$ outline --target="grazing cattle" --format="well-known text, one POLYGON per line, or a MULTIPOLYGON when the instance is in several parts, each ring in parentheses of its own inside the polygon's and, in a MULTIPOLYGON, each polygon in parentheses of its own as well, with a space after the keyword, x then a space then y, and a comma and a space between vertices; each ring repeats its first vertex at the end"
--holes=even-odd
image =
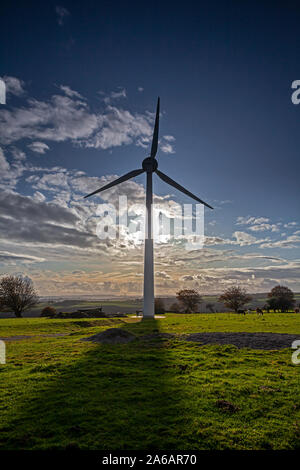
POLYGON ((256 309, 257 314, 264 316, 263 315, 263 310, 258 307, 256 309))
POLYGON ((294 312, 295 310, 295 313, 299 313, 299 308, 295 308, 294 312))
POLYGON ((237 313, 246 315, 246 311, 243 309, 239 309, 238 308, 237 313))

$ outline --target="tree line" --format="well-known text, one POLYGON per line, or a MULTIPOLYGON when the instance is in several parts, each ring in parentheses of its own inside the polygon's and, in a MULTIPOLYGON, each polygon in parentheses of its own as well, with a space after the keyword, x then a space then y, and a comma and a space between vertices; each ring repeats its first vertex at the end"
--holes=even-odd
MULTIPOLYGON (((22 317, 23 312, 35 306, 38 302, 38 295, 31 280, 28 277, 7 275, 0 279, 0 310, 8 310, 14 312, 16 317, 22 317)), ((286 312, 295 308, 295 295, 288 287, 277 285, 271 289, 267 297, 267 301, 263 308, 264 310, 278 312, 286 312)), ((199 304, 203 302, 201 295, 196 290, 190 289, 182 289, 176 293, 176 302, 172 304, 168 310, 175 313, 192 313, 197 312, 199 304)), ((252 297, 247 293, 245 289, 238 286, 228 287, 219 297, 218 301, 222 303, 227 308, 235 312, 237 312, 247 304, 252 301, 252 297)), ((157 298, 155 301, 155 314, 164 314, 166 310, 162 299, 157 298)), ((214 312, 214 303, 207 303, 206 307, 209 311, 214 312)))
MULTIPOLYGON (((264 310, 278 312, 287 312, 294 309, 296 303, 293 291, 287 287, 280 285, 273 287, 267 296, 267 301, 263 308, 264 310)), ((203 299, 197 291, 192 289, 183 289, 176 293, 177 302, 171 305, 169 311, 176 313, 191 313, 197 311, 199 304, 203 302, 203 299)), ((238 286, 233 286, 228 288, 219 296, 218 301, 222 303, 227 308, 237 313, 237 312, 245 307, 245 305, 252 301, 252 298, 245 289, 238 286)), ((210 312, 214 312, 214 303, 207 303, 206 307, 210 312)))

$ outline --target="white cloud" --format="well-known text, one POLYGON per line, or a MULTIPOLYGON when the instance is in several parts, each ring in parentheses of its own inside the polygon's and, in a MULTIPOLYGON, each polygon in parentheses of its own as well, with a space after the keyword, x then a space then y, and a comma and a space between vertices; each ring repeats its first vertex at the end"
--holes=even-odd
POLYGON ((41 193, 32 198, 20 195, 15 193, 4 191, 0 193, 0 236, 2 244, 13 243, 19 246, 26 247, 37 248, 39 253, 42 247, 48 247, 56 252, 56 256, 60 257, 60 247, 68 247, 74 250, 82 250, 87 251, 92 248, 96 249, 102 243, 96 236, 94 228, 91 231, 86 223, 86 221, 75 208, 63 207, 52 202, 48 203, 41 197, 41 193))
POLYGON ((12 148, 11 149, 11 153, 16 161, 22 161, 26 160, 26 156, 25 152, 15 147, 14 147, 12 148))
POLYGON ((0 147, 0 171, 3 172, 7 172, 9 170, 10 166, 6 158, 2 149, 0 147))
POLYGON ((144 90, 144 88, 142 87, 138 87, 138 91, 141 92, 145 91, 144 90))
POLYGON ((224 239, 222 237, 214 236, 206 236, 205 239, 205 244, 206 246, 210 246, 224 244, 231 244, 233 243, 232 240, 224 239))
POLYGON ((300 243, 300 239, 299 230, 292 235, 289 236, 285 239, 277 241, 269 241, 260 245, 260 248, 289 248, 287 249, 297 248, 297 244, 300 243))
POLYGON ((279 226, 280 228, 281 223, 278 223, 274 224, 270 223, 270 219, 265 217, 257 217, 249 216, 245 217, 239 216, 241 217, 237 217, 236 224, 237 225, 249 225, 248 229, 254 232, 265 231, 279 232, 279 226))
POLYGON ((14 189, 16 186, 20 178, 25 170, 25 168, 23 164, 20 160, 16 160, 10 164, 7 160, 1 148, 0 149, 0 189, 5 190, 14 189))
POLYGON ((175 153, 174 149, 172 145, 168 143, 166 143, 160 146, 161 151, 168 154, 172 154, 175 153))
POLYGON ((195 279, 194 276, 190 275, 184 275, 186 276, 182 276, 181 279, 181 280, 185 282, 189 281, 193 281, 195 279))
POLYGON ((15 265, 18 263, 22 263, 27 264, 44 262, 45 260, 44 258, 28 255, 13 253, 5 251, 0 251, 0 265, 15 265))
POLYGON ((255 244, 259 244, 264 241, 268 240, 269 239, 260 240, 255 237, 252 235, 245 232, 240 231, 236 231, 232 234, 233 238, 234 239, 226 239, 219 236, 206 236, 205 239, 205 245, 207 246, 222 245, 236 245, 245 246, 255 244))
POLYGON ((64 85, 60 85, 59 87, 67 96, 71 98, 76 97, 80 99, 84 99, 81 94, 74 90, 69 87, 70 86, 64 85))
POLYGON ((253 225, 258 224, 267 223, 271 220, 268 218, 264 217, 260 217, 246 216, 248 217, 239 216, 237 219, 236 224, 239 225, 247 225, 251 224, 253 225))
POLYGON ((63 26, 65 18, 70 15, 70 13, 65 7, 61 6, 56 6, 55 10, 57 15, 57 21, 60 26, 63 26))
POLYGON ((292 228, 298 225, 298 223, 294 221, 290 222, 284 224, 284 228, 292 228))
POLYGON ((53 95, 48 102, 39 101, 34 99, 29 99, 25 107, 0 110, 0 139, 5 145, 23 139, 42 139, 60 142, 67 140, 76 141, 90 137, 93 132, 98 128, 101 123, 101 118, 90 112, 86 107, 86 103, 79 100, 74 100, 66 96, 53 95))
POLYGON ((116 100, 122 98, 126 98, 127 96, 126 90, 125 88, 121 88, 117 91, 113 91, 111 92, 103 98, 103 101, 107 104, 111 103, 111 101, 116 100))
MULTIPOLYGON (((127 110, 108 104, 102 112, 92 112, 85 99, 78 92, 63 84, 60 88, 64 95, 53 95, 48 101, 41 101, 34 99, 28 99, 23 107, 7 109, 0 109, 0 141, 5 145, 24 139, 36 141, 29 145, 31 149, 39 153, 44 153, 47 149, 43 140, 57 142, 70 141, 75 145, 86 147, 107 149, 123 145, 134 144, 145 148, 149 146, 152 138, 154 114, 148 112, 142 113, 133 113, 127 110)), ((169 142, 175 141, 172 136, 166 136, 162 138, 161 151, 167 153, 174 153, 173 145, 169 142)), ((110 100, 126 95, 126 90, 110 93, 110 100)))
POLYGON ((25 168, 23 164, 20 160, 16 160, 11 163, 9 163, 1 147, 0 148, 0 190, 6 190, 15 188, 20 177, 23 173, 25 168))
MULTIPOLYGON (((231 285, 238 283, 241 287, 245 287, 248 291, 257 292, 262 292, 267 291, 276 284, 280 283, 284 283, 293 287, 293 284, 297 285, 299 283, 300 269, 299 263, 284 262, 279 266, 268 265, 263 267, 257 267, 253 268, 249 267, 238 268, 221 268, 204 270, 203 274, 201 276, 201 284, 200 284, 204 291, 214 288, 213 292, 219 292, 231 285)), ((197 276, 194 276, 194 281, 197 281, 197 276)))
POLYGON ((241 246, 250 245, 256 242, 257 240, 255 237, 245 232, 237 231, 236 230, 233 234, 233 235, 236 239, 238 245, 239 244, 241 246))
POLYGON ((62 172, 53 172, 55 173, 45 174, 43 176, 33 175, 29 176, 26 180, 27 182, 32 183, 32 187, 35 189, 40 189, 50 191, 57 191, 57 188, 70 189, 69 186, 68 177, 66 173, 62 172))
POLYGON ((155 277, 161 279, 171 279, 171 275, 170 277, 166 272, 162 271, 156 271, 155 273, 155 277))
POLYGON ((48 145, 42 142, 36 141, 28 145, 29 148, 34 152, 41 154, 45 154, 46 151, 50 149, 48 145))
POLYGON ((46 199, 45 195, 38 191, 35 191, 33 195, 33 199, 38 202, 44 202, 46 199))
POLYGON ((128 111, 114 107, 109 105, 106 110, 106 111, 101 117, 101 124, 93 135, 83 143, 88 147, 90 147, 106 149, 122 145, 130 144, 139 139, 140 137, 152 135, 152 127, 150 124, 149 116, 143 115, 137 113, 133 114, 128 111))
POLYGON ((231 200, 221 200, 216 202, 218 202, 218 203, 222 205, 227 204, 232 204, 233 201, 231 200))
POLYGON ((278 232, 279 230, 278 226, 276 224, 272 224, 262 223, 261 224, 249 226, 249 230, 257 232, 258 231, 267 231, 278 232))
POLYGON ((24 86, 24 81, 21 80, 15 77, 9 76, 4 76, 3 79, 5 83, 6 87, 6 92, 7 94, 11 94, 17 96, 21 96, 25 93, 24 86))
POLYGON ((171 135, 164 135, 159 143, 160 144, 159 149, 163 152, 168 154, 172 154, 176 152, 175 151, 173 145, 170 143, 175 141, 175 137, 171 135))

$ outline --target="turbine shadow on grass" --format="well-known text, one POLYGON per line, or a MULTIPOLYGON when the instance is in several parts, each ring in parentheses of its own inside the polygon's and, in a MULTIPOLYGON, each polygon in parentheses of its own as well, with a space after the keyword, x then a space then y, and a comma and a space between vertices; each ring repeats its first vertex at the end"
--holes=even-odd
POLYGON ((45 379, 41 374, 38 379, 33 375, 30 380, 35 380, 29 401, 20 404, 20 408, 11 420, 9 427, 14 429, 14 436, 5 441, 5 432, 2 436, 0 447, 10 449, 50 449, 72 447, 86 449, 112 450, 117 449, 143 450, 158 449, 176 449, 184 416, 181 404, 182 394, 172 366, 172 349, 166 348, 165 340, 155 337, 159 330, 159 322, 155 320, 144 320, 134 324, 126 324, 125 329, 139 336, 147 334, 148 340, 141 339, 125 345, 107 345, 86 343, 89 347, 80 360, 55 370, 55 365, 39 366, 48 374, 45 379), (52 366, 54 374, 49 375, 52 366))

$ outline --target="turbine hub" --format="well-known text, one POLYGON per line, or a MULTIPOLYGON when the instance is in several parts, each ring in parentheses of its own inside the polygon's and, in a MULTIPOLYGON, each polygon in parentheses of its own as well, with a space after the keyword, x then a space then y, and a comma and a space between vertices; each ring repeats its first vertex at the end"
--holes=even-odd
POLYGON ((152 172, 156 171, 157 167, 158 167, 158 163, 156 159, 154 158, 148 157, 143 160, 142 165, 143 170, 147 172, 152 172))

